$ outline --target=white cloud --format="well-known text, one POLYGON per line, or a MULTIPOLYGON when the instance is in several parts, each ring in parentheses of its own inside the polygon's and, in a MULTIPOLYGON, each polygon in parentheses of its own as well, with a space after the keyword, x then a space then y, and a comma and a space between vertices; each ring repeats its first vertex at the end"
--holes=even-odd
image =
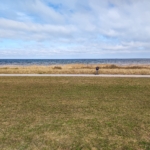
POLYGON ((59 25, 43 24, 45 25, 32 23, 27 23, 16 21, 0 18, 0 37, 2 38, 6 38, 6 37, 10 38, 10 37, 14 36, 14 38, 19 38, 32 40, 31 39, 34 38, 33 40, 39 40, 54 37, 52 36, 58 37, 62 37, 70 35, 77 30, 76 29, 74 26, 70 25, 62 26, 63 25, 59 25))
MULTIPOLYGON (((48 53, 50 51, 61 53, 68 53, 66 50, 69 50, 70 54, 79 53, 89 53, 89 57, 91 53, 104 53, 108 52, 121 53, 129 52, 130 53, 143 52, 150 52, 150 46, 149 42, 150 36, 150 0, 142 0, 120 0, 122 1, 116 0, 85 0, 81 1, 77 0, 57 0, 26 0, 22 1, 18 0, 10 1, 12 0, 2 0, 0 3, 0 13, 2 14, 0 17, 0 39, 12 39, 31 40, 36 42, 41 41, 44 46, 45 41, 49 41, 53 47, 48 48, 46 47, 42 48, 48 53)), ((31 49, 31 51, 35 48, 41 52, 40 46, 32 45, 34 48, 31 49)))

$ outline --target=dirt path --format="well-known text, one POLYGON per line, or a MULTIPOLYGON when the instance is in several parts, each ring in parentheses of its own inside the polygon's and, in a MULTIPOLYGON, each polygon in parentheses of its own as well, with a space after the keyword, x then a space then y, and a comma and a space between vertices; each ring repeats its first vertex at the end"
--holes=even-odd
POLYGON ((12 76, 10 77, 17 76, 19 77, 24 76, 30 76, 45 77, 49 77, 47 76, 52 77, 132 77, 136 78, 134 77, 141 78, 150 78, 150 75, 117 75, 103 74, 96 75, 88 74, 0 74, 0 76, 12 76))

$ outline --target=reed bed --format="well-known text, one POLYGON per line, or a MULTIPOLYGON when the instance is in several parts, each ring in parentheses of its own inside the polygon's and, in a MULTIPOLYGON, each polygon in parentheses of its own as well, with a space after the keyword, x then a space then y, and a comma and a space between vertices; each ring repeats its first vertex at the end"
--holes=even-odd
POLYGON ((95 67, 98 66, 100 67, 99 73, 102 74, 134 74, 145 75, 149 75, 150 73, 150 65, 130 65, 122 66, 111 64, 68 64, 66 65, 58 65, 40 66, 41 65, 35 66, 0 66, 0 74, 95 74, 95 67))

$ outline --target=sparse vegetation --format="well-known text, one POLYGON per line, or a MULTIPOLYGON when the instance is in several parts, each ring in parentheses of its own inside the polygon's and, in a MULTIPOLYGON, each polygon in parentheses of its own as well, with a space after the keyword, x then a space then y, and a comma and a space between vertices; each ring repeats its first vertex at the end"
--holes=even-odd
POLYGON ((63 77, 0 77, 0 150, 50 150, 76 150, 80 149, 99 150, 150 150, 150 78, 109 78, 63 77))
POLYGON ((59 66, 54 66, 53 69, 63 69, 59 66))
POLYGON ((102 74, 142 74, 149 75, 150 73, 150 65, 140 65, 134 66, 136 65, 123 66, 119 66, 112 64, 99 64, 95 65, 89 64, 90 65, 82 64, 70 64, 68 65, 61 65, 53 66, 55 65, 47 66, 1 66, 0 69, 0 74, 6 73, 7 74, 45 74, 94 74, 95 72, 95 67, 98 66, 100 67, 99 73, 102 74))

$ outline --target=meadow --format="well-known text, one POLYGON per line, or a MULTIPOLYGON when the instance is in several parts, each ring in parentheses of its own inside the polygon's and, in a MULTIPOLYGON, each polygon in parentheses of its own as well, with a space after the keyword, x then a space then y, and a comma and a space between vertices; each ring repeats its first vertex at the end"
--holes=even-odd
POLYGON ((150 78, 103 78, 81 77, 0 77, 0 149, 5 150, 81 150, 150 150, 150 78))
POLYGON ((98 66, 100 67, 99 73, 102 74, 131 74, 146 75, 150 75, 150 65, 134 65, 122 66, 111 64, 68 64, 66 65, 58 65, 40 66, 4 66, 0 66, 0 74, 95 74, 95 67, 98 66))

